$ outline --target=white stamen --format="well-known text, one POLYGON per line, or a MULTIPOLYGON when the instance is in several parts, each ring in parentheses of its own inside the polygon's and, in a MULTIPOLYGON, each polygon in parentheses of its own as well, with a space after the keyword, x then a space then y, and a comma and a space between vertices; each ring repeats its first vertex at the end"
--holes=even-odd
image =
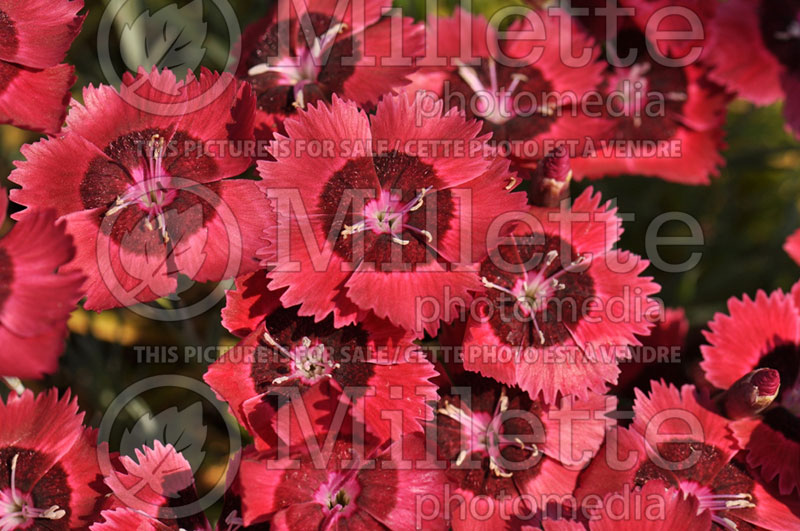
POLYGON ((5 384, 9 387, 9 389, 19 395, 23 394, 25 390, 25 387, 20 379, 17 377, 4 376, 2 379, 5 384))
POLYGON ((493 58, 490 57, 488 60, 489 68, 490 83, 491 89, 493 93, 497 93, 498 89, 498 84, 496 64, 493 58))
POLYGON ((106 211, 105 216, 110 216, 114 214, 128 206, 126 202, 121 198, 123 197, 118 196, 115 202, 115 205, 106 211))
POLYGON ((38 517, 53 520, 57 520, 66 515, 66 510, 60 509, 58 505, 53 505, 38 517))
POLYGON ((272 67, 265 63, 261 63, 250 68, 247 73, 251 77, 260 75, 274 70, 277 67, 272 67))
POLYGON ((498 410, 501 414, 507 410, 509 401, 505 391, 505 387, 502 387, 501 394, 498 403, 498 410))
POLYGON ((409 209, 409 213, 415 211, 422 207, 424 203, 424 198, 427 193, 433 188, 431 187, 427 187, 422 189, 419 193, 417 197, 417 202, 409 209))
POLYGON ((730 519, 726 517, 722 517, 713 515, 712 520, 722 527, 730 531, 738 531, 738 527, 735 522, 730 519))
POLYGON ((277 350, 282 354, 288 357, 292 357, 289 351, 278 343, 270 334, 268 330, 265 329, 265 331, 262 337, 267 344, 277 350))
POLYGON ((749 508, 753 508, 756 506, 753 503, 745 500, 732 500, 734 501, 729 501, 725 503, 726 508, 730 509, 749 508))
POLYGON ((730 531, 737 531, 737 526, 734 521, 726 517, 716 514, 716 512, 739 509, 750 509, 756 506, 752 501, 753 497, 748 493, 740 493, 736 494, 716 494, 698 495, 697 497, 700 502, 700 509, 711 511, 712 520, 720 526, 730 531))
POLYGON ((298 90, 295 90, 295 100, 292 104, 293 107, 299 109, 303 109, 305 106, 304 93, 302 89, 298 90))
POLYGON ((538 324, 537 320, 535 318, 531 318, 533 323, 539 339, 540 345, 544 345, 546 341, 543 333, 538 324))
POLYGON ((455 420, 461 424, 463 424, 470 421, 470 417, 462 410, 449 402, 445 402, 444 407, 437 409, 437 413, 447 416, 455 420))
POLYGON ((562 269, 568 273, 572 273, 574 269, 580 266, 588 260, 587 255, 580 255, 577 259, 571 262, 571 263, 562 269))
POLYGON ((536 457, 539 453, 538 446, 534 444, 527 445, 518 437, 514 439, 520 447, 520 449, 525 450, 532 452, 532 457, 536 457))
POLYGON ((352 225, 345 225, 341 233, 342 237, 345 239, 350 235, 360 232, 364 229, 365 224, 364 220, 359 222, 352 225))
POLYGON ((456 466, 460 466, 464 461, 469 454, 470 453, 466 450, 462 450, 457 457, 455 464, 456 466))
POLYGON ((486 90, 473 68, 459 64, 458 69, 458 74, 475 93, 479 93, 486 90))
POLYGON ((513 476, 513 472, 507 472, 501 469, 495 461, 494 458, 490 457, 489 464, 490 469, 495 475, 500 477, 509 478, 513 476))
POLYGON ((508 409, 509 403, 505 387, 501 387, 501 391, 490 422, 486 423, 476 419, 471 411, 465 407, 457 407, 445 400, 443 406, 438 409, 437 413, 455 420, 461 427, 468 445, 460 450, 454 462, 456 466, 460 466, 471 453, 478 452, 489 457, 489 467, 492 473, 499 477, 511 478, 514 472, 506 471, 498 462, 498 457, 505 446, 516 444, 522 449, 530 451, 534 455, 538 455, 538 447, 532 444, 527 446, 519 437, 512 438, 501 434, 502 427, 503 413, 508 409))
POLYGON ((517 296, 509 289, 499 285, 490 281, 485 277, 481 277, 481 281, 483 285, 487 288, 491 289, 495 289, 502 292, 512 296, 512 297, 517 298, 517 296))
POLYGON ((423 206, 425 196, 433 187, 427 187, 420 190, 416 196, 402 207, 398 207, 399 199, 382 190, 380 197, 366 206, 364 213, 364 219, 352 225, 345 225, 341 232, 343 239, 353 234, 369 230, 382 234, 388 234, 393 242, 399 245, 408 245, 411 241, 402 238, 402 231, 408 230, 418 233, 425 237, 428 243, 432 242, 433 238, 430 232, 408 225, 404 225, 404 215, 417 210, 423 206))
POLYGON ((312 345, 311 339, 304 335, 299 345, 291 351, 278 344, 276 340, 265 331, 264 340, 271 346, 275 348, 290 360, 292 371, 288 374, 274 378, 272 384, 281 384, 298 378, 315 381, 321 378, 333 378, 331 371, 341 367, 339 363, 334 363, 327 355, 326 349, 323 344, 312 345))
POLYGON ((509 86, 507 90, 509 94, 513 93, 517 87, 521 82, 526 82, 530 79, 526 75, 519 73, 514 73, 511 77, 513 81, 509 86))
POLYGON ((12 459, 11 468, 11 477, 10 481, 11 495, 15 502, 22 501, 18 497, 16 492, 15 485, 15 476, 19 455, 20 454, 15 454, 12 459))
POLYGON ((164 213, 159 213, 156 217, 157 222, 162 238, 165 243, 169 242, 170 238, 168 233, 166 229, 165 218, 164 213))
POLYGON ((319 38, 316 38, 310 50, 312 58, 316 61, 321 58, 322 54, 335 40, 336 36, 342 33, 348 27, 343 23, 339 23, 330 28, 328 31, 319 38))

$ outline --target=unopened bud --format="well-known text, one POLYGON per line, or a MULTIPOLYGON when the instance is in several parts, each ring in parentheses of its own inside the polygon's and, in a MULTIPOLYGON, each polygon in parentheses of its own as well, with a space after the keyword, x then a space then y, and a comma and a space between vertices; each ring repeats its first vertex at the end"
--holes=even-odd
POLYGON ((754 372, 750 382, 757 387, 759 391, 759 396, 770 396, 774 398, 778 393, 780 386, 780 376, 778 370, 766 368, 768 369, 760 369, 754 372))
POLYGON ((769 406, 776 398, 780 388, 780 376, 777 370, 769 368, 762 368, 751 372, 741 378, 718 398, 722 412, 730 419, 737 419, 755 416, 769 406))
POLYGON ((569 186, 572 176, 570 157, 565 146, 557 146, 540 161, 537 167, 532 184, 533 188, 533 203, 539 206, 550 207, 557 207, 563 199, 567 198, 569 194, 569 186))
POLYGON ((542 178, 549 179, 558 182, 565 183, 571 180, 572 173, 569 154, 567 149, 563 146, 558 146, 544 157, 540 164, 542 169, 542 178))

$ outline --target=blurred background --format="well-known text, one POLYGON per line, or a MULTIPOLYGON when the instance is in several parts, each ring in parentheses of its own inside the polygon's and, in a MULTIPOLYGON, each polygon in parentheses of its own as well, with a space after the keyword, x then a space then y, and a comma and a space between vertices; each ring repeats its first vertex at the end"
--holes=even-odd
MULTIPOLYGON (((780 106, 757 108, 738 100, 730 106, 726 129, 726 166, 709 187, 690 187, 634 176, 573 184, 573 196, 591 184, 629 216, 620 246, 646 256, 645 235, 652 220, 664 212, 680 211, 699 221, 704 239, 704 246, 664 248, 661 258, 672 263, 680 263, 696 252, 703 253, 699 265, 687 273, 674 274, 655 270, 649 271, 663 288, 661 296, 668 307, 684 307, 691 325, 687 349, 682 354, 684 363, 661 372, 676 382, 693 379, 702 330, 715 312, 725 310, 727 298, 778 288, 786 290, 800 277, 800 268, 781 250, 784 239, 800 225, 800 145, 784 131, 780 106)), ((220 304, 196 318, 175 323, 152 321, 126 309, 98 313, 75 310, 69 324, 71 332, 59 372, 45 380, 29 384, 35 389, 53 386, 72 389, 87 415, 86 422, 96 426, 111 401, 130 384, 156 374, 181 374, 200 380, 210 359, 189 362, 147 363, 141 358, 142 346, 174 347, 229 346, 235 341, 220 326, 220 304)), ((65 61, 76 66, 77 81, 72 94, 80 102, 82 85, 107 83, 97 53, 98 28, 107 2, 87 0, 88 16, 65 61)), ((204 436, 206 443, 198 480, 201 491, 216 482, 226 462, 228 450, 224 423, 207 408, 194 422, 186 422, 187 436, 204 436)), ((222 12, 209 12, 204 14, 205 30, 203 65, 216 70, 223 69, 228 58, 230 36, 222 12)), ((198 399, 191 393, 153 392, 131 404, 118 421, 128 427, 144 414, 175 406, 180 412, 198 399)), ((0 125, 0 177, 3 186, 10 187, 7 176, 20 156, 20 145, 38 140, 38 134, 0 125)), ((112 59, 119 73, 141 52, 119 48, 124 26, 124 12, 116 18, 110 37, 112 59)), ((242 29, 265 14, 269 2, 252 0, 227 0, 242 29)), ((206 295, 215 286, 193 286, 174 300, 166 299, 159 302, 166 307, 189 303, 206 295)), ((174 2, 130 0, 123 7, 135 15, 148 9, 154 13, 174 2)), ((397 3, 418 19, 424 15, 425 0, 402 0, 397 3)), ((672 223, 662 226, 659 236, 690 236, 686 224, 672 223)), ((475 11, 492 12, 509 0, 474 2, 475 11)), ((181 18, 181 10, 173 9, 173 16, 181 18)), ((441 1, 443 12, 451 8, 441 1)), ((191 2, 177 2, 179 8, 191 2)), ((11 226, 7 219, 3 231, 11 226)))

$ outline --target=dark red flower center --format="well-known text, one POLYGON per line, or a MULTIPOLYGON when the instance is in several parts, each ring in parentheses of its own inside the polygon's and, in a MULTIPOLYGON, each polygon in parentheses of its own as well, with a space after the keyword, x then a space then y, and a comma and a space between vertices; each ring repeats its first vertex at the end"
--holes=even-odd
POLYGON ((165 138, 158 134, 154 134, 147 143, 145 155, 146 163, 133 170, 134 183, 130 185, 122 195, 118 196, 113 207, 107 209, 106 216, 111 216, 128 207, 137 207, 146 214, 145 225, 148 229, 152 230, 154 220, 165 243, 170 239, 166 228, 165 209, 176 199, 177 191, 170 188, 170 178, 163 166, 163 160, 165 145, 165 138))
POLYGON ((344 238, 363 231, 371 231, 377 234, 388 234, 393 242, 402 245, 408 245, 409 241, 402 238, 403 231, 411 231, 424 236, 429 244, 432 240, 432 236, 429 231, 412 226, 408 222, 409 214, 423 207, 425 195, 429 192, 431 188, 422 188, 411 201, 403 204, 400 191, 395 192, 380 190, 378 198, 370 200, 362 211, 361 220, 351 225, 346 225, 341 233, 344 238))
POLYGON ((619 119, 616 130, 617 137, 635 140, 666 140, 673 136, 677 128, 676 117, 680 116, 688 97, 686 76, 683 69, 666 67, 648 62, 639 62, 628 68, 618 68, 611 82, 614 91, 610 97, 609 105, 614 117, 619 119))
POLYGON ((444 95, 445 104, 451 107, 455 106, 465 111, 469 118, 481 118, 484 124, 483 131, 493 133, 492 140, 496 142, 507 141, 525 141, 549 131, 556 119, 555 112, 559 104, 559 97, 552 90, 552 86, 541 70, 531 65, 517 67, 499 66, 490 58, 485 58, 479 67, 460 65, 455 74, 450 77, 444 95))
POLYGON ((760 24, 761 34, 765 44, 781 64, 793 71, 800 71, 800 3, 796 0, 765 0, 759 3, 760 13, 760 24))
POLYGON ((369 355, 368 350, 367 333, 358 326, 334 327, 332 316, 316 324, 313 318, 297 316, 296 310, 279 309, 266 317, 263 342, 267 349, 260 353, 250 372, 258 393, 266 392, 270 387, 284 385, 298 386, 302 392, 325 380, 333 380, 339 388, 365 386, 373 373, 372 366, 364 361, 369 355))
POLYGON ((297 380, 308 385, 312 385, 326 377, 330 378, 334 369, 339 368, 340 364, 333 361, 332 357, 324 344, 320 343, 318 339, 312 340, 304 335, 299 344, 295 345, 289 350, 276 342, 266 330, 263 336, 266 343, 279 351, 289 363, 287 375, 275 378, 272 383, 278 384, 293 380, 297 380))
POLYGON ((319 206, 323 213, 323 227, 334 246, 334 251, 348 262, 372 262, 378 271, 386 271, 394 267, 403 268, 409 264, 418 264, 437 258, 433 252, 437 241, 449 230, 454 208, 453 199, 450 190, 444 189, 433 168, 416 157, 396 152, 349 160, 340 171, 333 175, 324 188, 319 200, 319 206))
POLYGON ((481 70, 468 66, 462 65, 458 67, 458 75, 469 90, 465 96, 470 95, 470 112, 476 116, 497 125, 502 125, 519 114, 537 114, 546 116, 552 114, 556 103, 546 101, 549 84, 539 70, 531 67, 521 69, 499 68, 491 57, 483 61, 481 70), (521 98, 523 88, 533 97, 521 98), (540 94, 535 94, 530 90, 534 88, 540 90, 540 94), (514 94, 519 87, 521 94, 514 94), (498 78, 498 71, 502 77, 498 78))
POLYGON ((476 454, 481 457, 487 457, 489 468, 496 476, 505 477, 511 477, 513 472, 506 470, 502 462, 502 451, 509 446, 516 446, 523 450, 529 451, 534 455, 538 454, 538 447, 534 444, 526 444, 520 439, 507 435, 503 424, 505 419, 504 415, 508 409, 508 399, 505 388, 502 388, 500 396, 493 412, 472 411, 464 402, 457 406, 445 399, 443 406, 438 409, 437 413, 453 420, 460 425, 464 444, 455 461, 455 466, 460 466, 468 456, 476 454))
POLYGON ((257 94, 259 108, 271 113, 290 113, 320 99, 329 100, 333 92, 341 92, 344 82, 353 74, 354 66, 345 62, 343 58, 353 56, 353 41, 351 37, 339 39, 340 35, 347 29, 347 25, 329 16, 317 13, 304 15, 299 28, 292 28, 296 33, 291 49, 281 48, 279 38, 281 27, 279 23, 271 24, 259 38, 254 49, 247 59, 247 75, 257 94), (304 27, 313 31, 313 35, 304 31, 304 27))
MULTIPOLYGON (((651 141, 666 140, 673 137, 681 125, 679 119, 688 98, 688 82, 684 68, 670 67, 643 60, 625 68, 617 68, 609 83, 607 98, 607 112, 615 121, 612 139, 631 141, 651 141)), ((636 28, 627 28, 619 31, 617 38, 617 45, 620 57, 627 57, 631 52, 642 58, 649 56, 645 35, 636 28)))
POLYGON ((584 256, 579 256, 572 247, 560 238, 553 235, 533 234, 529 236, 514 236, 514 244, 501 246, 482 261, 480 273, 492 304, 488 318, 498 337, 507 344, 517 347, 544 347, 562 343, 571 335, 566 327, 573 325, 583 318, 587 298, 594 296, 594 284, 591 277, 586 271, 590 265, 584 256))
POLYGON ((149 128, 121 136, 108 144, 104 151, 111 161, 100 156, 91 161, 80 185, 80 196, 85 209, 104 209, 96 221, 112 238, 130 252, 144 254, 152 247, 178 241, 200 229, 216 215, 216 208, 219 198, 217 181, 200 185, 217 174, 217 163, 205 154, 201 142, 180 131, 149 128))
POLYGON ((617 90, 623 95, 618 105, 619 110, 630 116, 636 116, 640 122, 640 114, 644 111, 645 104, 647 103, 648 83, 647 73, 652 69, 652 64, 648 62, 633 64, 630 68, 620 68, 618 71, 618 76, 615 80, 617 90))
POLYGON ((5 302, 9 297, 11 293, 11 288, 14 278, 13 262, 10 256, 4 248, 0 247, 0 310, 1 312, 5 302))
MULTIPOLYGON (((530 415, 541 416, 541 408, 524 393, 503 387, 498 396, 497 385, 484 378, 468 375, 469 387, 453 387, 453 394, 444 395, 437 410, 436 423, 439 458, 449 461, 447 476, 460 487, 481 495, 495 496, 516 495, 515 481, 538 475, 541 455, 537 445, 529 440, 535 429, 524 416, 530 415), (470 394, 465 396, 459 393, 468 390, 470 394)), ((537 434, 537 440, 542 440, 543 434, 537 434)))
POLYGON ((386 453, 378 454, 374 447, 355 446, 339 437, 323 455, 312 457, 305 451, 299 451, 295 456, 299 467, 284 472, 274 493, 276 506, 289 509, 291 514, 287 514, 287 522, 290 528, 305 529, 310 528, 322 530, 376 528, 382 527, 373 519, 390 513, 398 502, 398 495, 402 489, 398 482, 397 466, 386 453), (327 473, 322 477, 316 460, 321 457, 326 463, 327 473), (380 486, 366 478, 373 473, 380 474, 380 486), (342 520, 352 518, 348 523, 342 520), (290 510, 293 505, 297 511, 290 510))
POLYGON ((67 529, 69 524, 69 513, 70 491, 65 473, 57 462, 46 471, 42 468, 47 465, 47 459, 35 451, 11 447, 0 450, 0 530, 36 528, 57 529, 67 529))
POLYGON ((753 494, 754 482, 745 471, 741 470, 739 464, 734 461, 726 463, 723 454, 714 446, 697 442, 671 442, 658 445, 658 454, 666 463, 657 464, 649 460, 645 462, 635 475, 634 482, 638 487, 652 479, 659 479, 679 488, 686 494, 694 494, 700 502, 701 508, 711 512, 712 521, 721 528, 731 531, 750 527, 744 526, 734 511, 755 508, 757 501, 753 494), (669 463, 689 462, 690 459, 697 459, 692 466, 673 466, 669 463))

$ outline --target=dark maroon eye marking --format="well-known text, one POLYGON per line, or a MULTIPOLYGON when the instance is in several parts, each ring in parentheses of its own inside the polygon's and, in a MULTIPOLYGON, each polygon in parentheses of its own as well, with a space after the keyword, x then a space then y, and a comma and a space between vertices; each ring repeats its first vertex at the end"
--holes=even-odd
POLYGON ((130 252, 144 254, 156 247, 176 242, 205 226, 216 215, 215 204, 219 192, 217 183, 197 184, 205 187, 209 193, 196 193, 192 187, 173 186, 171 178, 200 182, 216 174, 217 163, 208 156, 187 155, 185 148, 190 145, 198 145, 200 141, 183 132, 149 128, 125 134, 113 141, 103 150, 111 160, 98 157, 92 160, 80 184, 80 198, 85 209, 106 208, 105 214, 95 220, 111 238, 130 252), (103 223, 105 218, 112 217, 111 223, 103 223))
POLYGON ((538 455, 540 451, 536 444, 521 442, 520 435, 533 435, 533 429, 529 422, 515 415, 507 416, 506 411, 527 411, 538 417, 543 413, 539 403, 531 400, 527 394, 517 389, 509 389, 483 378, 470 375, 468 379, 470 392, 468 401, 463 400, 460 394, 445 394, 440 401, 436 419, 437 425, 437 438, 440 458, 449 461, 447 476, 461 487, 479 495, 487 495, 497 497, 503 493, 507 495, 517 492, 516 481, 528 481, 540 472, 539 463, 516 470, 506 470, 507 463, 523 463, 538 455), (467 461, 480 460, 480 467, 475 467, 467 461))
POLYGON ((397 152, 389 153, 349 160, 326 184, 321 194, 318 205, 324 214, 323 222, 327 234, 334 239, 334 249, 346 262, 353 262, 354 258, 376 264, 377 270, 384 270, 397 259, 397 252, 402 253, 402 264, 418 264, 438 259, 432 252, 436 241, 448 232, 453 215, 454 203, 449 189, 440 189, 442 185, 433 168, 416 157, 397 152), (341 204, 353 200, 343 218, 336 218, 341 204), (356 249, 364 251, 357 256, 356 249))
POLYGON ((353 75, 361 43, 358 37, 337 38, 346 26, 329 16, 317 13, 308 13, 292 30, 295 34, 287 56, 281 56, 279 33, 286 30, 277 22, 267 27, 257 41, 256 45, 246 60, 248 67, 247 75, 257 95, 258 107, 266 112, 276 114, 289 114, 319 100, 329 101, 334 93, 341 93, 345 82, 353 75), (301 28, 310 24, 315 36, 310 46, 301 28))
POLYGON ((333 318, 329 317, 316 324, 312 317, 298 317, 296 311, 280 308, 265 318, 264 349, 252 366, 251 373, 256 391, 260 393, 266 392, 273 386, 283 384, 297 385, 303 391, 326 379, 333 379, 341 388, 353 386, 358 387, 366 386, 373 373, 371 365, 362 361, 368 353, 368 335, 361 327, 352 325, 339 328, 333 327, 333 318))
MULTIPOLYGON (((0 41, 3 42, 3 47, 10 53, 14 53, 18 50, 19 41, 14 21, 10 18, 8 14, 1 10, 0 11, 0 41)), ((2 88, 2 82, 0 82, 0 88, 2 88)))
POLYGON ((19 448, 12 446, 0 449, 0 521, 16 522, 21 529, 32 525, 37 528, 56 529, 68 529, 71 511, 70 506, 71 489, 67 480, 67 475, 59 463, 51 464, 49 459, 34 450, 19 448))
POLYGON ((498 338, 509 345, 524 347, 545 347, 562 343, 571 336, 568 328, 576 324, 583 316, 585 301, 595 295, 594 282, 585 269, 584 259, 567 243, 556 235, 533 234, 526 236, 515 236, 513 245, 502 245, 498 250, 500 260, 494 260, 491 254, 482 263, 480 272, 482 281, 495 308, 489 321, 498 338), (512 270, 505 270, 496 264, 504 262, 513 266, 512 270), (520 317, 516 319, 508 319, 509 315, 520 317))
POLYGON ((479 67, 461 66, 448 78, 450 97, 445 96, 445 103, 450 106, 463 107, 468 117, 483 119, 483 133, 493 132, 492 142, 528 140, 548 131, 556 121, 552 85, 541 70, 531 65, 516 67, 497 65, 494 60, 484 58, 479 67))
POLYGON ((758 502, 753 493, 755 483, 735 460, 725 463, 725 457, 719 449, 711 445, 695 442, 671 442, 658 444, 658 454, 667 462, 679 463, 694 456, 701 456, 693 466, 680 470, 672 470, 648 460, 637 470, 634 480, 634 485, 641 486, 649 480, 661 480, 697 497, 700 502, 700 508, 711 513, 712 519, 720 528, 729 529, 747 529, 752 528, 751 524, 741 521, 736 514, 737 509, 754 509, 758 502))

